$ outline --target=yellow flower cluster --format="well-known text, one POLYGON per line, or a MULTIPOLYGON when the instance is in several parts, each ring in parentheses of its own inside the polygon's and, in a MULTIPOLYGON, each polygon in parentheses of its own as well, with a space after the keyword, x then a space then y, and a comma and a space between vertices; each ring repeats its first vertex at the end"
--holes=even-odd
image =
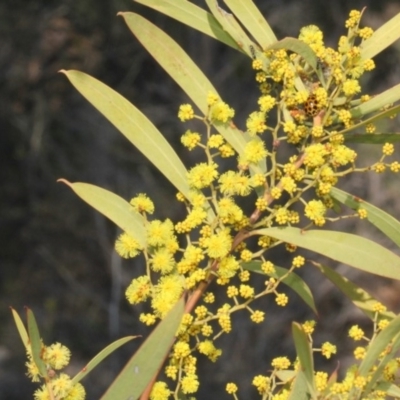
POLYGON ((40 356, 46 367, 47 372, 47 376, 42 376, 33 358, 30 346, 27 349, 28 362, 26 363, 27 369, 27 375, 31 378, 32 382, 40 382, 40 379, 45 379, 47 382, 34 392, 34 400, 46 400, 50 398, 50 392, 54 398, 62 400, 84 400, 86 396, 85 388, 79 383, 73 383, 71 377, 65 373, 56 373, 56 371, 63 369, 69 364, 71 354, 69 349, 60 343, 55 343, 49 346, 42 345, 40 356))
MULTIPOLYGON (((232 330, 232 313, 244 309, 248 310, 250 320, 258 324, 265 320, 265 310, 253 310, 250 304, 261 296, 273 295, 277 306, 285 307, 290 297, 277 289, 281 282, 305 265, 305 258, 295 253, 286 274, 267 259, 266 251, 282 243, 268 236, 264 229, 279 226, 319 227, 334 219, 329 213, 334 204, 330 194, 340 178, 352 172, 371 169, 379 173, 388 168, 400 173, 400 162, 386 164, 384 158, 395 153, 392 143, 383 144, 381 159, 370 167, 356 168, 357 153, 346 142, 348 129, 362 121, 353 107, 371 99, 366 95, 361 95, 360 77, 374 67, 374 61, 362 58, 362 43, 374 34, 371 28, 359 28, 361 12, 352 10, 346 23, 348 34, 339 38, 337 49, 327 47, 321 30, 313 24, 301 29, 298 39, 311 48, 319 62, 310 66, 306 58, 286 49, 252 50, 252 63, 260 91, 257 103, 243 123, 244 133, 232 122, 236 112, 215 93, 207 93, 205 116, 196 115, 191 104, 181 104, 177 116, 183 122, 193 120, 204 123, 205 132, 186 130, 180 141, 188 150, 203 151, 204 157, 186 172, 178 167, 175 184, 181 192, 177 196, 179 207, 186 208, 186 215, 177 222, 148 219, 154 212, 154 204, 146 195, 140 194, 131 200, 132 212, 142 218, 145 233, 144 238, 135 237, 133 230, 120 234, 115 245, 117 251, 123 258, 132 258, 143 252, 147 273, 132 280, 126 291, 126 299, 132 304, 149 301, 152 312, 140 314, 140 320, 148 326, 163 318, 181 297, 187 298, 189 306, 181 322, 165 373, 178 384, 175 393, 192 394, 198 390, 199 382, 196 370, 196 351, 215 362, 222 353, 215 346, 215 339, 232 330), (224 287, 222 301, 208 289, 212 281, 224 287), (253 283, 254 271, 264 275, 265 286, 260 289, 253 283), (250 211, 245 203, 246 199, 254 208, 250 211), (221 160, 234 155, 235 160, 221 160), (298 205, 303 208, 301 220, 298 205), (286 151, 292 152, 285 161, 286 151), (257 240, 247 240, 257 235, 257 240)), ((340 383, 330 383, 326 373, 315 372, 315 381, 318 392, 347 393, 351 384, 361 390, 365 385, 362 379, 349 375, 340 383)), ((261 395, 271 394, 270 399, 288 399, 289 393, 286 389, 276 394, 274 377, 259 376, 254 377, 253 384, 261 395)), ((164 382, 156 382, 150 399, 164 400, 172 393, 164 382)), ((277 357, 271 363, 275 371, 289 369, 292 363, 285 357, 277 357)), ((330 359, 336 352, 336 346, 327 342, 317 350, 330 359)), ((301 327, 310 340, 316 323, 308 320, 301 327)), ((365 339, 364 331, 356 326, 348 334, 355 340, 365 339)), ((351 217, 368 218, 368 212, 361 206, 351 217)), ((230 382, 225 390, 235 397, 238 387, 230 382)), ((375 329, 383 329, 388 322, 380 317, 375 329)), ((297 246, 285 242, 287 252, 297 252, 297 246)), ((354 353, 356 359, 362 359, 366 352, 360 348, 354 353)), ((373 135, 375 127, 367 124, 366 130, 373 135)), ((377 305, 374 309, 377 314, 384 310, 377 305)))

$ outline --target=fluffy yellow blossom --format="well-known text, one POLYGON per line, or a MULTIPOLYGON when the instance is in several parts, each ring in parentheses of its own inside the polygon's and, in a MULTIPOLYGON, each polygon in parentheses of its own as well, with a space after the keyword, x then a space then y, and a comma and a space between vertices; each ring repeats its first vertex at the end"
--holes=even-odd
POLYGON ((386 169, 386 165, 384 163, 380 162, 376 163, 376 164, 372 166, 372 170, 376 172, 377 173, 383 173, 386 169))
POLYGON ((322 126, 315 126, 311 129, 311 133, 314 138, 318 138, 323 136, 324 132, 324 131, 322 126))
POLYGON ((218 272, 218 276, 224 278, 232 278, 240 268, 240 265, 238 261, 234 256, 230 255, 228 256, 223 258, 219 264, 218 272))
POLYGON ((260 375, 256 375, 258 376, 255 376, 252 382, 252 383, 257 389, 260 394, 263 394, 268 392, 270 388, 270 378, 266 376, 260 375))
POLYGON ((137 212, 142 213, 153 214, 154 210, 154 204, 151 199, 149 199, 147 195, 142 193, 135 197, 130 200, 130 203, 135 210, 137 212))
POLYGON ((381 313, 386 311, 387 309, 387 307, 382 304, 383 303, 377 302, 372 306, 372 309, 374 312, 381 313))
POLYGON ((302 256, 297 256, 293 258, 292 264, 293 266, 298 268, 304 265, 305 261, 304 257, 302 256))
POLYGON ((84 387, 80 383, 76 383, 69 391, 67 397, 66 395, 65 400, 84 400, 86 396, 86 393, 84 387))
POLYGON ((224 139, 222 135, 218 134, 215 134, 211 135, 207 143, 207 146, 210 148, 218 148, 224 143, 224 139))
POLYGON ((330 358, 332 354, 336 354, 337 351, 336 346, 328 342, 324 342, 321 348, 322 355, 326 358, 328 359, 330 358))
POLYGON ((333 148, 332 153, 331 159, 334 166, 343 166, 354 162, 357 156, 357 154, 355 151, 344 145, 338 145, 333 148))
POLYGON ((356 360, 361 360, 365 358, 366 353, 366 349, 364 347, 360 347, 360 346, 356 348, 353 353, 356 360))
POLYGON ((234 383, 227 383, 226 388, 227 393, 229 394, 233 394, 237 392, 238 388, 236 384, 234 383))
POLYGON ((218 322, 221 327, 221 328, 225 333, 229 333, 230 332, 232 328, 231 323, 230 312, 229 314, 230 305, 228 304, 224 304, 217 312, 218 318, 218 322))
POLYGON ((351 327, 349 331, 349 336, 356 341, 363 339, 364 335, 365 335, 363 330, 357 325, 355 325, 351 327))
POLYGON ((211 106, 210 109, 210 117, 211 121, 223 123, 227 123, 228 121, 234 117, 234 110, 231 108, 225 103, 221 101, 219 101, 211 106))
POLYGON ((188 374, 181 380, 182 390, 183 394, 188 394, 197 392, 199 385, 199 383, 197 375, 193 374, 188 374))
POLYGON ((132 281, 126 290, 126 298, 130 304, 136 304, 144 301, 150 296, 152 287, 148 276, 144 275, 132 280, 132 281))
POLYGON ((245 249, 241 252, 240 257, 242 261, 248 262, 252 260, 253 256, 252 252, 250 250, 246 249, 245 249))
POLYGON ((289 368, 291 364, 288 358, 286 357, 277 357, 273 359, 271 363, 272 367, 277 370, 284 370, 289 368))
POLYGON ((305 216, 314 222, 317 226, 321 226, 325 224, 325 219, 324 217, 326 212, 326 208, 322 201, 318 200, 310 200, 312 201, 308 202, 305 208, 305 216))
POLYGON ((262 61, 258 59, 254 59, 252 63, 252 68, 255 70, 262 70, 263 66, 263 65, 262 61))
POLYGON ((376 130, 376 126, 374 124, 370 123, 368 124, 367 124, 365 128, 366 132, 367 133, 371 134, 375 132, 376 130))
POLYGON ((259 98, 258 103, 260 106, 260 111, 264 112, 268 112, 275 106, 276 102, 275 98, 269 95, 264 95, 259 98))
POLYGON ((181 138, 181 142, 184 146, 190 150, 192 150, 200 143, 201 139, 201 138, 200 134, 196 132, 192 132, 191 130, 187 130, 182 136, 181 138))
POLYGON ((275 188, 272 188, 270 193, 272 198, 275 199, 279 199, 281 197, 282 193, 282 189, 278 187, 273 187, 275 188))
POLYGON ((194 111, 191 105, 189 104, 184 104, 180 106, 178 114, 178 118, 183 122, 194 118, 194 111))
POLYGON ((154 384, 150 394, 150 400, 167 400, 170 396, 171 392, 168 388, 167 384, 164 382, 159 381, 154 384))
POLYGON ((212 335, 213 333, 213 328, 208 324, 203 324, 201 330, 202 335, 206 337, 208 337, 212 335))
POLYGON ((232 171, 231 170, 222 174, 218 181, 220 184, 220 190, 222 194, 230 196, 231 195, 235 195, 246 196, 250 194, 251 188, 251 181, 249 177, 238 172, 232 171))
POLYGON ((228 298, 232 298, 238 296, 239 292, 238 288, 235 286, 229 286, 227 289, 227 296, 228 298))
POLYGON ((338 111, 338 116, 340 120, 344 123, 345 127, 349 127, 351 124, 352 115, 351 115, 350 111, 342 109, 338 111))
POLYGON ((305 150, 304 164, 309 167, 311 168, 315 168, 321 166, 325 163, 325 158, 328 154, 328 152, 326 148, 323 144, 319 143, 315 144, 313 144, 308 146, 305 150))
POLYGON ((150 222, 146 229, 147 233, 147 241, 148 245, 155 247, 156 246, 165 246, 171 239, 175 237, 174 234, 174 226, 171 220, 167 219, 165 221, 155 220, 150 222))
POLYGON ((251 287, 251 286, 243 284, 241 284, 239 288, 239 290, 240 296, 246 299, 248 299, 254 297, 254 288, 251 287))
POLYGON ((278 294, 277 293, 275 300, 278 305, 283 307, 286 306, 289 300, 286 294, 282 293, 278 294))
POLYGON ((289 212, 286 208, 282 207, 280 207, 275 213, 275 220, 279 225, 283 225, 288 223, 289 219, 289 212))
POLYGON ((139 320, 146 325, 149 326, 153 325, 156 321, 156 318, 154 314, 147 313, 143 313, 139 315, 139 320))
POLYGON ((399 172, 400 170, 400 163, 396 161, 390 164, 390 168, 392 172, 399 172))
POLYGON ((219 97, 214 93, 210 91, 209 90, 207 97, 207 102, 208 106, 212 106, 213 105, 219 101, 219 97))
POLYGON ((232 242, 232 238, 228 231, 222 231, 209 237, 204 240, 204 244, 205 250, 209 257, 215 259, 222 258, 227 256, 231 248, 232 242))
POLYGON ((294 133, 297 127, 297 125, 292 121, 287 121, 283 123, 283 131, 286 133, 294 133))
POLYGON ((215 348, 213 341, 209 340, 205 340, 205 341, 199 343, 198 345, 198 349, 200 353, 205 355, 213 362, 215 362, 220 355, 222 354, 222 350, 215 348))
POLYGON ((262 311, 257 310, 253 312, 250 318, 251 318, 252 321, 256 323, 260 323, 264 321, 265 317, 265 313, 262 311))
POLYGON ((293 178, 292 178, 288 176, 283 176, 280 182, 282 189, 286 191, 290 194, 292 195, 293 193, 297 188, 297 186, 293 178))
POLYGON ((256 138, 248 142, 245 147, 243 157, 245 162, 251 164, 256 164, 260 161, 264 159, 267 155, 268 154, 265 148, 265 142, 261 140, 256 138))
POLYGON ((62 369, 62 368, 66 367, 69 363, 70 358, 71 354, 69 349, 65 346, 60 343, 55 343, 50 346, 46 347, 44 353, 42 357, 45 362, 50 366, 56 370, 62 369))
POLYGON ((318 45, 322 45, 323 43, 323 35, 322 31, 316 26, 314 25, 310 25, 305 27, 301 28, 299 36, 299 40, 300 40, 308 44, 313 48, 313 46, 318 45))
POLYGON ((366 209, 360 208, 357 211, 357 213, 360 219, 364 219, 367 218, 368 214, 366 209))
POLYGON ((261 264, 261 270, 265 273, 269 275, 275 273, 275 268, 272 262, 268 261, 266 261, 261 264))
POLYGON ((363 69, 364 67, 365 71, 373 71, 371 70, 375 69, 375 62, 371 59, 366 59, 368 60, 364 60, 363 65, 363 69))
POLYGON ((266 121, 266 117, 265 113, 260 111, 260 112, 257 111, 250 114, 249 117, 246 122, 246 126, 248 131, 250 135, 253 135, 263 133, 266 129, 267 128, 266 121))
POLYGON ((394 145, 391 143, 385 143, 382 150, 383 154, 387 156, 392 155, 394 152, 394 145))
POLYGON ((123 258, 132 258, 138 255, 142 249, 142 247, 136 239, 127 233, 122 233, 116 241, 115 245, 115 249, 118 254, 123 258))
POLYGON ((71 379, 67 374, 63 373, 62 373, 56 378, 51 380, 50 383, 54 395, 58 398, 67 398, 67 397, 73 386, 72 385, 71 379))
POLYGON ((162 274, 167 274, 171 272, 174 268, 176 264, 174 259, 171 253, 165 248, 161 248, 156 250, 155 250, 153 254, 151 255, 150 264, 153 271, 158 272, 162 274))
POLYGON ((210 304, 215 302, 215 297, 214 293, 209 292, 204 295, 204 301, 205 303, 209 303, 210 304))
POLYGON ((201 306, 197 306, 194 311, 197 317, 197 319, 203 319, 207 316, 208 312, 208 308, 203 305, 199 305, 201 306))
POLYGON ((153 309, 156 315, 162 318, 170 311, 177 302, 182 294, 184 287, 184 281, 180 275, 171 274, 160 278, 157 285, 153 287, 153 297, 151 303, 153 309))
POLYGON ((315 382, 317 390, 320 392, 324 391, 327 388, 328 384, 328 375, 326 372, 322 372, 320 371, 315 373, 315 382))
POLYGON ((312 321, 307 321, 301 325, 305 333, 309 335, 311 335, 314 331, 314 327, 315 329, 316 322, 311 320, 312 321))
POLYGON ((265 198, 261 197, 256 200, 256 204, 255 205, 257 209, 261 211, 265 211, 267 209, 268 205, 267 200, 265 198))
POLYGON ((197 189, 201 189, 210 186, 213 181, 218 177, 218 165, 213 162, 209 164, 207 163, 199 163, 188 172, 188 182, 190 187, 197 189))
POLYGON ((365 27, 358 30, 358 36, 365 40, 371 37, 373 33, 373 29, 369 27, 365 27))
POLYGON ((347 79, 343 84, 342 89, 345 96, 349 97, 361 92, 361 87, 358 81, 354 79, 347 79))
POLYGON ((179 341, 174 345, 173 350, 173 357, 179 359, 187 357, 190 353, 190 347, 188 343, 183 341, 179 341))
POLYGON ((352 10, 351 12, 350 10, 349 18, 346 20, 345 25, 346 28, 353 28, 357 26, 360 20, 361 16, 361 12, 357 10, 352 10))

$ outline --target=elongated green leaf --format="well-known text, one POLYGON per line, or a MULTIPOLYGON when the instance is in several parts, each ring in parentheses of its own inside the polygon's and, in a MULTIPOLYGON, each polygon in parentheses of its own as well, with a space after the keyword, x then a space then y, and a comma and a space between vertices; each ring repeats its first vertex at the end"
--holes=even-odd
POLYGON ((400 222, 389 214, 375 206, 363 200, 337 188, 332 188, 330 194, 333 198, 354 210, 361 208, 365 209, 367 212, 367 220, 370 222, 380 230, 398 246, 400 247, 400 222))
POLYGON ((255 46, 254 42, 249 38, 240 25, 233 14, 230 13, 221 8, 215 0, 205 0, 211 12, 215 18, 226 32, 229 34, 242 50, 244 52, 250 56, 252 55, 251 51, 251 47, 255 46))
POLYGON ((280 371, 275 371, 275 375, 283 382, 287 382, 292 380, 296 377, 297 373, 297 371, 291 370, 278 370, 280 371))
POLYGON ((364 60, 372 58, 388 47, 393 43, 400 38, 400 12, 374 32, 374 34, 361 45, 361 56, 364 60))
POLYGON ((122 338, 116 341, 109 345, 100 352, 71 380, 72 386, 79 382, 87 375, 101 362, 107 357, 120 347, 130 341, 138 337, 139 336, 127 336, 129 337, 122 338))
POLYGON ((212 14, 192 3, 188 1, 166 0, 135 0, 136 2, 152 8, 193 28, 237 50, 241 51, 240 47, 236 43, 229 34, 224 31, 221 26, 212 14))
POLYGON ((376 386, 376 390, 381 390, 387 394, 389 396, 391 396, 395 398, 400 398, 400 388, 397 386, 388 382, 378 382, 376 386))
POLYGON ((311 396, 311 398, 315 398, 316 389, 315 385, 314 374, 314 367, 312 349, 308 338, 306 334, 302 329, 300 324, 293 322, 292 325, 292 332, 294 340, 297 355, 301 366, 301 370, 304 374, 306 380, 309 393, 311 396))
MULTIPOLYGON (((400 99, 400 83, 383 92, 373 97, 369 100, 350 110, 353 117, 357 118, 361 117, 385 107, 390 104, 394 103, 400 99)), ((393 109, 382 111, 387 113, 387 115, 398 112, 398 108, 393 108, 393 109)))
POLYGON ((293 385, 290 390, 289 399, 290 400, 310 400, 310 396, 306 377, 303 371, 297 371, 295 379, 293 385))
POLYGON ((315 230, 303 231, 298 228, 286 227, 284 228, 268 228, 255 231, 252 233, 267 236, 308 249, 343 263, 367 272, 397 280, 400 279, 400 257, 376 243, 368 239, 355 235, 341 232, 324 230, 315 230))
POLYGON ((111 192, 91 184, 81 183, 71 183, 61 178, 60 181, 66 184, 82 199, 102 214, 108 218, 124 231, 137 240, 142 247, 144 247, 146 243, 145 238, 145 220, 141 215, 135 212, 130 204, 122 198, 111 192))
POLYGON ((187 180, 187 172, 182 162, 177 155, 168 142, 146 116, 121 95, 106 85, 92 77, 82 72, 70 70, 72 71, 62 71, 78 91, 97 109, 140 151, 154 164, 175 187, 187 197, 189 190, 187 180))
POLYGON ((27 348, 29 347, 29 337, 24 324, 19 315, 12 307, 11 309, 15 323, 19 333, 24 346, 27 348))
POLYGON ((261 47, 263 49, 265 49, 272 44, 277 41, 277 39, 273 31, 253 1, 249 0, 223 0, 235 15, 237 19, 241 20, 242 25, 248 29, 251 34, 261 47))
POLYGON ((303 57, 306 62, 315 70, 317 66, 317 57, 315 53, 310 46, 303 42, 295 38, 287 37, 269 46, 268 49, 284 49, 289 50, 303 57))
MULTIPOLYGON (((385 356, 379 360, 379 364, 375 370, 374 368, 372 375, 368 373, 368 381, 367 385, 364 389, 363 395, 366 396, 374 389, 377 381, 382 379, 382 376, 384 376, 384 370, 387 365, 390 361, 395 359, 397 353, 400 347, 400 335, 397 333, 390 342, 388 349, 386 346, 385 356)), ((374 343, 371 345, 373 346, 376 344, 374 343)))
POLYGON ((38 327, 32 310, 27 309, 27 317, 28 325, 29 341, 31 349, 32 358, 38 369, 42 377, 47 377, 47 373, 46 366, 44 362, 41 357, 42 350, 42 346, 41 339, 38 327))
MULTIPOLYGON (((348 133, 357 129, 359 129, 369 124, 373 124, 384 118, 394 115, 400 111, 400 105, 396 105, 386 110, 378 112, 371 117, 355 124, 351 126, 340 131, 341 134, 345 134, 345 140, 351 142, 352 135, 349 135, 348 133)), ((355 107, 352 112, 354 115, 358 114, 357 118, 361 117, 360 111, 354 112, 355 107)), ((380 136, 378 135, 370 134, 371 137, 376 136, 380 136)))
MULTIPOLYGON (((275 266, 275 272, 267 275, 276 279, 280 279, 285 276, 281 281, 288 286, 297 293, 310 308, 317 314, 317 310, 315 304, 311 291, 308 286, 303 279, 293 272, 286 276, 288 270, 281 267, 275 266)), ((261 261, 253 261, 251 262, 245 262, 241 264, 244 269, 250 270, 265 275, 261 268, 261 261)))
MULTIPOLYGON (((373 311, 373 307, 378 301, 367 292, 347 279, 347 278, 328 267, 319 263, 312 262, 312 264, 318 268, 324 275, 327 278, 340 290, 362 311, 372 320, 374 319, 376 313, 373 311)), ((385 311, 380 313, 381 316, 391 320, 395 318, 395 314, 389 311, 385 311)))
POLYGON ((389 344, 394 337, 399 334, 400 326, 400 315, 390 322, 388 326, 381 331, 374 340, 369 346, 368 350, 364 358, 359 367, 359 374, 366 377, 373 366, 376 362, 383 351, 389 344))
MULTIPOLYGON (((160 29, 139 15, 132 13, 119 13, 124 19, 129 28, 132 32, 155 59, 186 93, 205 116, 208 110, 207 99, 208 92, 212 92, 218 95, 217 91, 197 66, 184 51, 181 47, 160 29)), ((220 125, 216 125, 215 127, 240 155, 242 154, 246 142, 243 136, 239 130, 232 127, 227 127, 220 125)))
POLYGON ((390 133, 368 134, 369 133, 346 135, 345 138, 345 143, 354 143, 373 144, 396 143, 400 141, 400 132, 398 133, 390 133))
POLYGON ((172 345, 174 337, 181 321, 184 311, 184 303, 182 298, 156 328, 126 365, 119 375, 101 398, 101 400, 132 399, 136 400, 142 393, 161 365, 172 345))

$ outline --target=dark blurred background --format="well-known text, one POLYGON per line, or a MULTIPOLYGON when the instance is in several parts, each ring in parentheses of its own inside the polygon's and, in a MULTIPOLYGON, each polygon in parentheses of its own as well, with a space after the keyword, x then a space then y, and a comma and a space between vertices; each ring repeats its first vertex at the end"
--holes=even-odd
MULTIPOLYGON (((140 273, 141 264, 136 261, 123 262, 113 253, 113 244, 118 233, 115 227, 74 195, 65 185, 55 183, 58 178, 92 183, 108 189, 127 199, 142 191, 155 199, 157 219, 169 217, 175 221, 182 217, 182 211, 173 203, 174 190, 132 145, 75 91, 62 74, 56 73, 61 69, 78 69, 96 77, 124 95, 149 117, 173 145, 188 166, 194 162, 179 144, 179 137, 187 128, 176 119, 178 105, 188 99, 131 34, 121 18, 115 15, 120 11, 134 11, 148 18, 178 41, 207 75, 227 102, 236 109, 236 124, 243 127, 244 117, 255 108, 257 92, 248 58, 156 12, 127 0, 3 0, 0 4, 0 394, 0 400, 30 399, 35 388, 25 375, 25 357, 23 348, 9 310, 10 305, 24 316, 24 306, 30 307, 36 315, 45 343, 61 342, 70 348, 73 355, 69 373, 74 374, 111 341, 130 334, 147 334, 146 328, 136 322, 142 309, 129 307, 124 299, 124 291, 131 279, 140 273)), ((271 301, 259 302, 258 307, 267 307, 267 319, 263 325, 255 327, 244 313, 234 318, 235 332, 218 340, 225 353, 216 365, 201 359, 199 369, 203 377, 198 399, 230 398, 224 392, 226 381, 239 382, 242 399, 258 398, 250 385, 251 377, 267 370, 272 357, 285 353, 294 356, 289 328, 292 317, 301 322, 314 316, 297 298, 291 297, 290 306, 278 310, 271 301)), ((317 24, 324 30, 327 44, 335 47, 349 11, 367 6, 363 23, 376 29, 400 11, 400 1, 380 0, 320 2, 316 0, 254 0, 279 37, 296 36, 303 25, 317 24)), ((339 341, 341 348, 338 356, 324 369, 332 371, 339 359, 345 366, 351 344, 345 340, 349 326, 355 322, 365 326, 366 320, 332 286, 326 283, 311 269, 305 269, 304 276, 315 294, 321 314, 319 340, 339 341)), ((369 174, 355 177, 342 183, 343 187, 400 217, 398 182, 392 177, 369 174)), ((400 46, 398 42, 376 59, 378 68, 363 81, 368 93, 377 93, 400 82, 400 46)), ((138 345, 138 341, 121 349, 95 370, 83 381, 90 399, 98 399, 138 345)), ((371 278, 342 266, 336 266, 339 270, 369 289, 394 310, 398 312, 398 283, 371 278)), ((360 222, 342 225, 343 229, 364 233, 390 244, 360 222)), ((381 150, 365 146, 359 146, 366 158, 376 156, 381 150)), ((286 262, 282 253, 281 266, 286 262)))

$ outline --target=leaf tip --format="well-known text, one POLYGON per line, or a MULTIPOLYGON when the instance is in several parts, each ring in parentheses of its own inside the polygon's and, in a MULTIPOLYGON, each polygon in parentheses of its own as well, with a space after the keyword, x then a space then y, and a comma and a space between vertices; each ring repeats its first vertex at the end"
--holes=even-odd
POLYGON ((70 187, 72 187, 72 185, 68 180, 61 178, 57 180, 57 183, 61 183, 60 182, 65 184, 70 187))

